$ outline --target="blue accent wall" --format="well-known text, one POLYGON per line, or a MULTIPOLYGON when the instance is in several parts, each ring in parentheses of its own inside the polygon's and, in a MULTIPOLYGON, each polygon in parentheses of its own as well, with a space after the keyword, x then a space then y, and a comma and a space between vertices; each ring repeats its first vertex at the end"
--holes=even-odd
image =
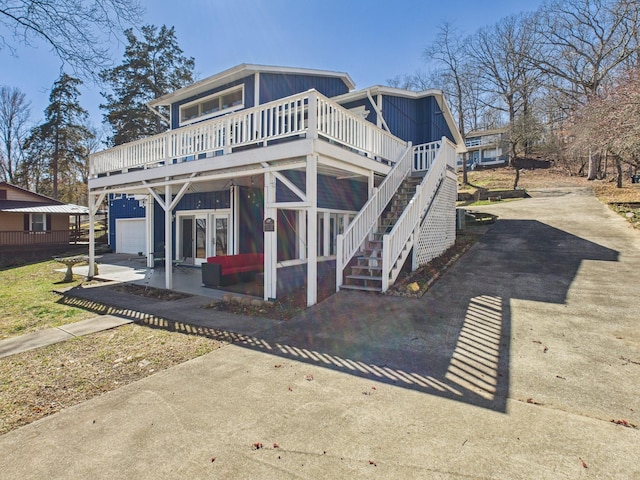
POLYGON ((455 143, 452 133, 447 124, 445 117, 438 104, 435 97, 426 97, 418 100, 417 109, 417 113, 418 135, 414 144, 425 143, 439 140, 444 136, 455 143))
POLYGON ((115 249, 116 243, 116 219, 140 218, 144 218, 146 214, 146 208, 141 205, 139 201, 131 197, 126 197, 114 198, 114 194, 109 194, 109 244, 113 250, 115 249))
POLYGON ((239 223, 239 253, 264 253, 264 236, 262 227, 263 223, 264 211, 263 207, 264 203, 264 197, 262 188, 254 188, 240 187, 239 192, 239 215, 238 219, 239 223))
MULTIPOLYGON (((318 207, 327 209, 338 210, 359 211, 367 200, 368 194, 368 184, 364 182, 359 182, 353 179, 345 179, 339 180, 335 178, 318 174, 318 184, 317 188, 318 202, 318 207)), ((278 181, 276 185, 276 201, 281 202, 301 201, 298 197, 282 183, 278 181)), ((305 172, 293 171, 281 172, 294 183, 299 188, 305 192, 306 177, 305 172)))
POLYGON ((415 99, 387 95, 383 95, 382 110, 385 120, 391 132, 406 141, 410 141, 415 145, 439 140, 444 136, 453 141, 453 137, 435 97, 431 96, 415 99))
POLYGON ((327 97, 331 97, 347 93, 348 89, 343 80, 333 77, 324 77, 313 75, 280 74, 270 73, 260 73, 260 102, 262 104, 299 93, 304 92, 310 89, 315 89, 327 97))
POLYGON ((364 106, 366 110, 370 112, 365 119, 375 125, 377 124, 377 113, 368 98, 364 98, 355 101, 342 104, 343 107, 347 109, 358 108, 356 107, 364 106))
MULTIPOLYGON (((230 208, 230 195, 228 190, 223 191, 191 193, 184 195, 172 213, 185 210, 197 210, 226 209, 230 208)), ((164 248, 165 226, 164 211, 157 202, 154 201, 154 251, 159 251, 164 248)), ((172 244, 174 247, 174 256, 176 240, 175 237, 176 230, 174 221, 172 232, 172 244)))

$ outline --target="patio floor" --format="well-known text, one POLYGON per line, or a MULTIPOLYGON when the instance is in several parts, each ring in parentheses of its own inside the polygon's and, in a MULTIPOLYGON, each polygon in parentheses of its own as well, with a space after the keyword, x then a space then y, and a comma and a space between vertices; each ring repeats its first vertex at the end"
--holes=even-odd
MULTIPOLYGON (((146 268, 146 258, 134 255, 109 253, 95 256, 98 267, 98 273, 94 278, 105 281, 126 282, 157 288, 165 288, 165 267, 152 269, 146 268)), ((202 283, 201 268, 192 266, 179 266, 173 268, 173 290, 194 295, 204 296, 221 300, 223 295, 232 292, 236 294, 262 298, 261 288, 253 283, 228 286, 223 290, 204 287, 202 283)), ((73 274, 86 276, 88 272, 88 265, 73 266, 73 274)), ((64 272, 66 268, 58 269, 58 271, 64 272)))

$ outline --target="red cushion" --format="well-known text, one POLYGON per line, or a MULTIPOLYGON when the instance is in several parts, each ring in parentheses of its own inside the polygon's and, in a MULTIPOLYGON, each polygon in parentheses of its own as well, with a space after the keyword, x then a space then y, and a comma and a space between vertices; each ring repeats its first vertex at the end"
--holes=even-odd
POLYGON ((207 263, 213 263, 221 265, 221 274, 224 275, 252 271, 262 271, 264 263, 264 255, 261 253, 249 253, 244 254, 210 257, 207 258, 207 263))

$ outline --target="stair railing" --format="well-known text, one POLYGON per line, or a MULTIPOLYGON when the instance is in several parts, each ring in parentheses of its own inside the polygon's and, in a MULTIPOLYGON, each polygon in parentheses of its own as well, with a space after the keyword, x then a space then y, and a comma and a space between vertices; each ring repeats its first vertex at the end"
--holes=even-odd
POLYGON ((451 162, 451 158, 455 159, 455 145, 444 136, 438 151, 421 183, 416 188, 416 193, 404 210, 391 231, 383 236, 382 263, 382 292, 386 291, 395 280, 400 270, 393 268, 396 262, 405 249, 411 237, 416 231, 424 211, 432 201, 440 181, 444 177, 447 167, 451 162))
POLYGON ((337 235, 336 264, 336 290, 338 291, 343 282, 343 273, 344 269, 377 225, 380 216, 404 179, 411 172, 414 153, 411 142, 407 146, 397 162, 372 196, 342 234, 337 235))

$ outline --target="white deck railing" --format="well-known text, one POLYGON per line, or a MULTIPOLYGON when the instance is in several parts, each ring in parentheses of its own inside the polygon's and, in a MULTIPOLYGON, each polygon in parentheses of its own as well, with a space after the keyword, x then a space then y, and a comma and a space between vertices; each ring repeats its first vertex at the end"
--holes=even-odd
MULTIPOLYGON (((437 153, 429 165, 429 170, 416 190, 416 193, 399 218, 391 231, 383 236, 382 283, 382 292, 386 291, 395 280, 401 268, 394 268, 395 263, 400 257, 419 224, 425 210, 433 199, 440 181, 444 177, 447 167, 455 169, 456 155, 456 146, 445 137, 443 137, 441 142, 433 142, 440 144, 437 153)), ((432 152, 431 148, 422 150, 432 152)), ((418 150, 417 146, 414 151, 418 150)))
POLYGON ((173 130, 93 154, 90 158, 90 176, 94 178, 99 175, 123 172, 133 169, 150 168, 233 152, 235 148, 250 145, 267 145, 269 141, 304 135, 311 138, 321 137, 345 146, 380 161, 394 162, 406 146, 405 142, 350 112, 314 90, 306 92, 235 113, 173 130))
POLYGON ((429 170, 441 146, 441 141, 433 142, 414 146, 414 157, 413 172, 424 172, 429 170))

